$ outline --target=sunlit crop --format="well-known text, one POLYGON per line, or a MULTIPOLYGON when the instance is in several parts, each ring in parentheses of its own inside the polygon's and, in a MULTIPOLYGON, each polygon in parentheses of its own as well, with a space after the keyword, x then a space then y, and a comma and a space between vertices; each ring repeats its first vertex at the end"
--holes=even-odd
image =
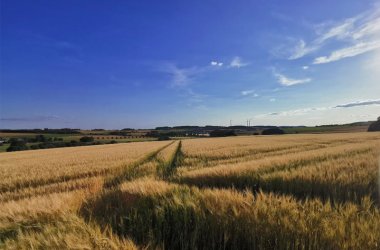
POLYGON ((112 249, 156 248, 171 249, 380 249, 379 171, 380 149, 380 133, 341 134, 264 136, 192 139, 177 141, 150 142, 4 153, 0 157, 0 248, 10 249, 45 248, 63 249, 81 245, 85 249, 99 248, 105 244, 112 249))

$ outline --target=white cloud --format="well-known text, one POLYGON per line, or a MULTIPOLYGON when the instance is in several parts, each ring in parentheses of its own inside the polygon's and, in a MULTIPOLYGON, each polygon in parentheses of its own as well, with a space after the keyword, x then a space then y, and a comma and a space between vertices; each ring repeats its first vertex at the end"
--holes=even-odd
POLYGON ((255 91, 253 90, 243 90, 245 91, 241 91, 241 95, 245 96, 253 94, 255 91))
POLYGON ((305 109, 300 109, 292 110, 281 112, 277 112, 276 115, 281 116, 294 116, 303 115, 311 112, 316 111, 326 110, 326 108, 303 108, 305 109))
POLYGON ((188 85, 198 76, 207 72, 213 71, 218 68, 222 69, 224 64, 223 62, 216 61, 212 60, 209 65, 201 66, 197 66, 182 68, 178 67, 176 64, 169 62, 164 62, 159 64, 155 66, 156 70, 160 72, 165 73, 171 77, 171 85, 174 86, 183 87, 188 85))
POLYGON ((319 44, 321 44, 326 41, 333 38, 339 39, 343 39, 349 37, 354 27, 354 24, 356 20, 356 18, 350 18, 346 19, 340 23, 336 24, 323 33, 316 39, 314 43, 319 44))
POLYGON ((230 67, 235 68, 245 67, 245 66, 249 65, 249 63, 242 61, 243 60, 239 57, 235 57, 230 63, 230 67))
POLYGON ((191 70, 185 69, 181 69, 174 66, 171 72, 169 72, 172 76, 173 81, 173 85, 178 86, 184 86, 188 84, 190 80, 191 76, 191 70))
MULTIPOLYGON (((157 71, 168 74, 171 78, 171 85, 174 86, 183 87, 188 85, 198 76, 206 72, 215 70, 217 68, 225 69, 227 67, 221 67, 225 64, 223 62, 212 60, 209 65, 196 67, 198 66, 183 68, 179 68, 176 64, 168 62, 160 63, 156 68, 157 71)), ((235 67, 240 68, 248 65, 249 63, 245 62, 239 57, 235 57, 227 68, 230 67, 235 67)))
POLYGON ((306 45, 305 41, 301 39, 302 40, 299 40, 297 45, 296 45, 288 59, 291 60, 298 59, 317 50, 320 46, 316 44, 308 46, 309 45, 306 45))
POLYGON ((380 4, 371 10, 361 13, 358 15, 336 23, 327 22, 317 25, 316 28, 317 37, 315 39, 308 43, 301 39, 298 42, 292 51, 288 59, 292 60, 300 58, 317 51, 325 45, 328 41, 333 40, 340 43, 339 48, 331 52, 329 56, 321 56, 314 59, 314 64, 327 63, 340 60, 344 58, 356 56, 380 48, 380 4))
MULTIPOLYGON (((349 28, 351 28, 354 20, 352 18, 343 21, 343 22, 331 27, 326 31, 322 32, 316 39, 312 41, 307 45, 303 39, 299 40, 288 59, 291 60, 298 59, 318 50, 324 45, 324 43, 330 39, 343 39, 349 35, 349 28)), ((325 26, 325 24, 322 24, 318 26, 325 26)))
POLYGON ((378 37, 380 33, 380 9, 379 7, 370 15, 365 17, 361 23, 358 27, 352 34, 352 38, 355 40, 368 37, 368 36, 372 36, 374 35, 378 37))
POLYGON ((183 87, 189 85, 196 76, 206 71, 206 67, 202 67, 200 68, 198 67, 180 68, 176 65, 172 63, 166 63, 159 65, 158 70, 159 71, 168 74, 171 78, 171 85, 174 86, 179 87, 183 87))
POLYGON ((210 64, 212 66, 219 66, 219 67, 223 66, 223 62, 213 61, 211 61, 210 64))
POLYGON ((318 111, 323 111, 339 109, 344 108, 350 108, 354 107, 367 106, 380 105, 380 99, 376 99, 378 100, 366 100, 354 101, 349 103, 336 105, 331 107, 321 107, 307 108, 291 110, 279 112, 272 112, 270 113, 257 115, 256 118, 268 117, 273 116, 296 116, 303 115, 318 111))
POLYGON ((259 96, 256 92, 255 94, 255 90, 244 90, 242 91, 241 92, 241 96, 248 96, 257 97, 259 96))
POLYGON ((286 117, 291 116, 295 116, 304 115, 314 111, 321 111, 329 109, 327 108, 304 108, 302 109, 298 109, 285 111, 279 112, 273 112, 265 114, 260 114, 255 116, 255 118, 259 118, 277 116, 286 117))
POLYGON ((344 104, 341 104, 334 107, 335 108, 347 108, 361 106, 378 105, 380 105, 380 99, 376 100, 372 100, 358 101, 357 101, 344 104))
POLYGON ((352 57, 380 48, 380 39, 379 41, 369 42, 361 42, 349 47, 344 48, 334 51, 328 56, 326 56, 318 57, 314 59, 313 64, 322 64, 337 61, 343 59, 343 58, 352 57))
POLYGON ((277 100, 274 98, 269 99, 270 102, 275 102, 277 100))
POLYGON ((304 66, 301 68, 305 70, 309 69, 309 66, 304 66))
POLYGON ((290 86, 300 84, 307 83, 311 81, 312 80, 311 78, 295 79, 290 78, 285 76, 285 75, 277 73, 275 73, 275 77, 277 78, 278 83, 279 83, 284 86, 290 86))

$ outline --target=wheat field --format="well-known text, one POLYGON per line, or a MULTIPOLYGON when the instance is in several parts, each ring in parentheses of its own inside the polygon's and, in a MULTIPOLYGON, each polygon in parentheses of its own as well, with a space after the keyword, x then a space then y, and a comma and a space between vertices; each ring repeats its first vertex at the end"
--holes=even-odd
POLYGON ((336 134, 323 134, 268 136, 244 136, 147 142, 2 153, 0 159, 0 249, 380 249, 380 196, 379 192, 380 133, 340 133, 336 134))

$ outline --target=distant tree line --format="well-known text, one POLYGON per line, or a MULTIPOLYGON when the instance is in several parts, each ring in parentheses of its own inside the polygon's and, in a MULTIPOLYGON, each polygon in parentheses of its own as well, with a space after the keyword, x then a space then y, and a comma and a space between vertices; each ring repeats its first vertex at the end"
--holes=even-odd
POLYGON ((169 137, 183 137, 194 136, 198 136, 201 134, 207 133, 206 131, 200 130, 176 130, 165 132, 167 131, 160 130, 162 131, 153 130, 148 132, 144 135, 147 137, 159 138, 164 136, 169 137))
POLYGON ((168 137, 176 137, 187 136, 192 133, 190 133, 185 131, 177 131, 161 132, 153 130, 148 132, 145 135, 146 137, 150 137, 157 138, 165 136, 168 137))
POLYGON ((0 132, 7 133, 30 133, 47 134, 45 133, 52 134, 81 134, 80 129, 63 128, 61 129, 50 129, 46 128, 44 129, 18 129, 14 130, 10 129, 4 129, 0 130, 0 132))
MULTIPOLYGON (((218 129, 210 132, 210 137, 222 137, 231 136, 235 136, 237 135, 235 131, 234 130, 218 129)), ((264 129, 261 133, 263 135, 278 135, 285 134, 285 132, 281 129, 277 127, 272 127, 270 128, 264 129)), ((255 133, 255 135, 258 135, 259 133, 255 133)))
POLYGON ((170 140, 170 136, 171 137, 177 136, 177 133, 173 132, 165 132, 165 133, 152 130, 152 131, 147 132, 145 135, 146 137, 150 137, 157 138, 157 140, 161 141, 166 140, 170 140))
POLYGON ((278 135, 285 134, 284 130, 283 130, 279 128, 275 127, 276 128, 271 128, 263 130, 261 134, 264 135, 278 135))
POLYGON ((236 134, 234 130, 226 130, 216 129, 218 130, 214 130, 210 132, 210 137, 223 137, 232 136, 236 136, 236 134))
POLYGON ((112 131, 107 134, 111 135, 124 136, 129 136, 131 133, 130 132, 122 131, 112 131))
POLYGON ((46 137, 45 135, 41 134, 39 135, 34 136, 36 137, 24 137, 12 138, 8 140, 8 143, 11 143, 15 141, 16 140, 20 140, 25 142, 26 143, 46 142, 52 142, 59 141, 63 141, 63 138, 59 137, 46 137))
POLYGON ((98 141, 94 141, 93 137, 86 136, 79 138, 79 141, 74 140, 68 141, 70 142, 58 141, 46 140, 38 141, 41 143, 31 145, 29 146, 27 145, 27 141, 21 138, 14 138, 10 139, 10 145, 7 149, 7 152, 16 151, 20 151, 32 149, 32 150, 37 149, 57 148, 64 147, 86 146, 92 145, 111 144, 117 143, 117 141, 113 140, 107 143, 98 141))

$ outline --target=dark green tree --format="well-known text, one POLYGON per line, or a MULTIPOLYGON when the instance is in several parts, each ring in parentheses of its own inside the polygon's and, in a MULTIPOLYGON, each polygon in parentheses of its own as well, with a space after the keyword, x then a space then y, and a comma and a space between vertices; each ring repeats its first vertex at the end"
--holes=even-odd
POLYGON ((25 141, 21 139, 11 139, 11 141, 9 142, 11 142, 9 147, 7 148, 7 152, 16 151, 28 150, 28 146, 27 146, 25 141))
POLYGON ((80 138, 80 142, 93 142, 94 140, 94 138, 90 136, 85 136, 80 138))

